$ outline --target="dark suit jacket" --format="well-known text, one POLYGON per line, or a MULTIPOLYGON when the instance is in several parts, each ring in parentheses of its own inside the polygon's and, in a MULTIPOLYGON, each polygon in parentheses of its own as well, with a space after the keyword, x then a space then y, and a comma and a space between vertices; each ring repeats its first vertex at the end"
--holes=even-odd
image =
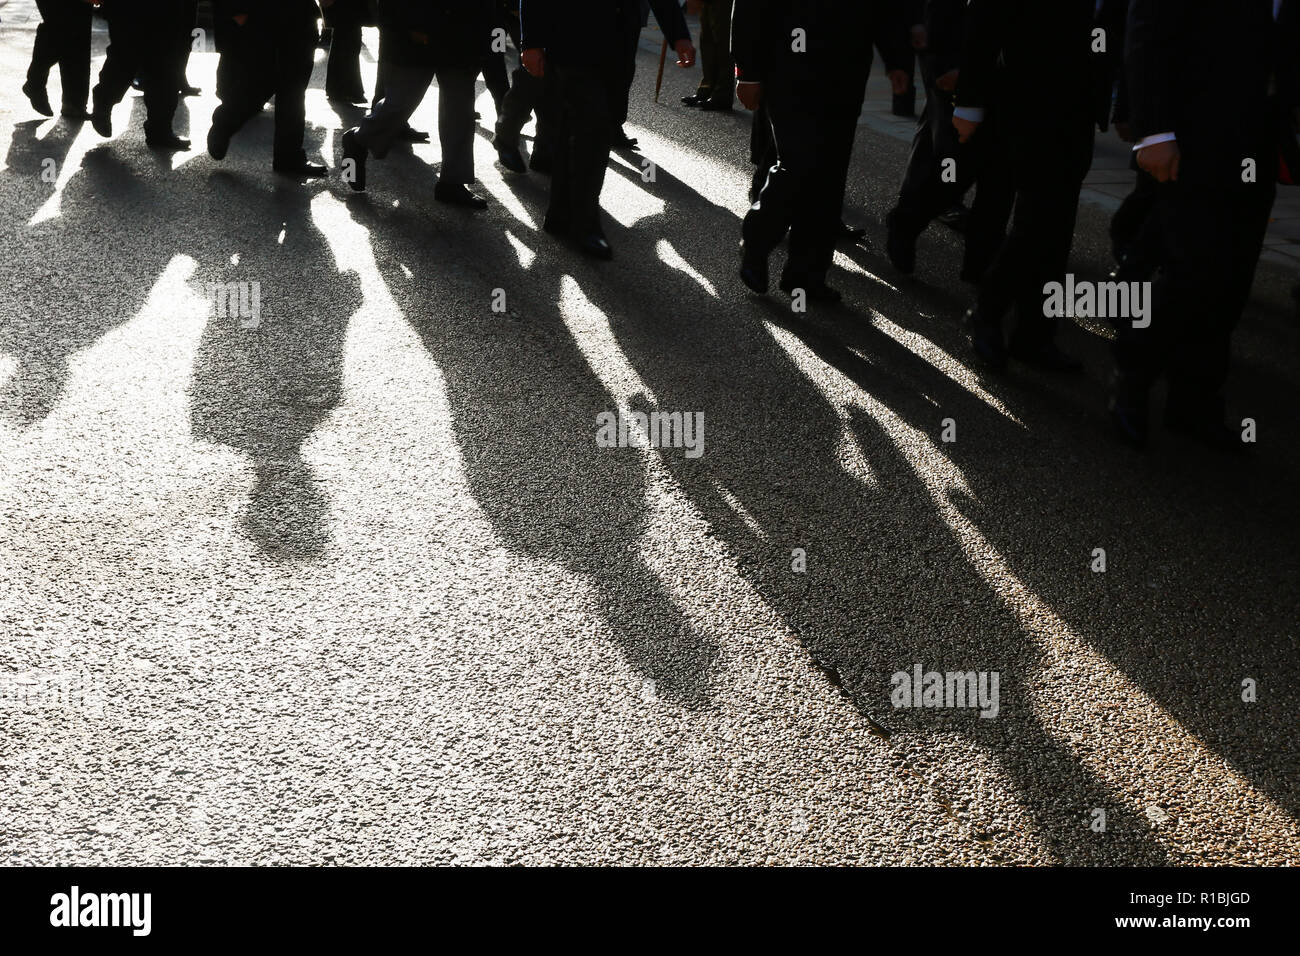
POLYGON ((1241 182, 1242 160, 1254 157, 1261 167, 1271 162, 1278 143, 1279 101, 1270 100, 1270 90, 1275 89, 1279 100, 1296 96, 1300 33, 1295 0, 1285 0, 1281 22, 1274 23, 1272 0, 1130 0, 1126 56, 1132 122, 1138 139, 1165 132, 1175 133, 1181 152, 1179 181, 1201 185, 1235 186, 1241 182))
POLYGON ((964 28, 967 5, 966 0, 929 0, 925 5, 924 15, 927 37, 926 55, 929 59, 929 67, 936 78, 960 67, 963 46, 964 28))
POLYGON ((732 17, 732 52, 738 79, 761 82, 774 70, 799 73, 808 76, 810 82, 832 83, 870 68, 873 39, 880 37, 887 69, 906 69, 910 26, 906 0, 735 0, 732 17), (804 30, 806 52, 793 52, 792 36, 795 29, 804 30))
POLYGON ((492 28, 496 25, 494 0, 380 0, 379 9, 380 28, 383 32, 382 55, 385 60, 399 65, 427 69, 467 69, 477 71, 490 49, 492 28), (425 34, 427 42, 417 42, 412 33, 425 34))
POLYGON ((320 10, 315 0, 215 0, 215 15, 229 19, 236 15, 248 15, 250 24, 289 26, 298 27, 310 21, 313 28, 320 15, 320 10))
MULTIPOLYGON (((550 61, 561 65, 624 69, 626 38, 639 32, 642 12, 639 0, 521 0, 520 7, 522 41, 524 48, 542 48, 550 61)), ((651 0, 651 9, 671 45, 682 39, 691 39, 676 0, 651 0)))
POLYGON ((1099 113, 1098 92, 1099 78, 1114 70, 1113 44, 1108 41, 1106 54, 1094 52, 1093 30, 1098 26, 1095 0, 971 0, 968 10, 956 106, 994 108, 1010 130, 1026 136, 1046 136, 1087 132, 1091 123, 1107 121, 1110 103, 1099 113))

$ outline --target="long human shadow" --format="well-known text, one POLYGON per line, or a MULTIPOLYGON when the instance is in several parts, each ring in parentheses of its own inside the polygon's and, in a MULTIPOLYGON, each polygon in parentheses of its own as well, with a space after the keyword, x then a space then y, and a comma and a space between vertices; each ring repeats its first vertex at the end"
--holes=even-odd
POLYGON ((238 172, 217 171, 199 185, 214 222, 239 225, 211 233, 192 282, 210 299, 212 312, 197 348, 189 394, 192 431, 196 437, 235 449, 251 461, 254 482, 240 524, 270 560, 300 563, 318 558, 329 543, 329 501, 302 452, 304 442, 340 401, 344 342, 349 320, 361 304, 360 281, 354 272, 340 272, 327 241, 312 220, 311 199, 319 189, 268 176, 249 178, 238 172), (218 307, 215 288, 227 288, 225 309, 218 307), (242 284, 248 300, 240 298, 242 284))
MULTIPOLYGON (((1069 405, 1058 392, 1030 379, 983 383, 1024 425, 1016 424, 848 309, 803 320, 771 301, 757 315, 788 333, 920 433, 937 437, 941 418, 952 417, 965 430, 963 439, 942 448, 971 490, 952 501, 1031 591, 1131 680, 1293 815, 1297 815, 1296 757, 1260 740, 1285 738, 1294 721, 1300 664, 1288 623, 1295 620, 1295 595, 1278 600, 1282 581, 1296 579, 1295 510, 1288 520, 1254 506, 1260 499, 1280 501, 1287 448, 1248 471, 1196 454, 1135 466, 1123 451, 1107 444, 1100 416, 1069 405), (1091 549, 1103 544, 1122 557, 1118 572, 1101 577, 1087 571, 1091 549), (1243 708, 1240 681, 1264 672, 1271 694, 1243 708), (1167 568, 1133 557, 1151 536, 1166 542, 1167 568), (1042 449, 1078 448, 1079 467, 1063 474, 1042 449), (1189 551, 1175 532, 1190 520, 1203 549, 1189 551), (1252 550, 1273 572, 1259 573, 1252 550)), ((782 494, 733 492, 762 527, 788 522, 782 504, 832 498, 851 515, 865 514, 836 464, 838 446, 783 456, 792 436, 835 435, 838 425, 830 416, 810 428, 797 410, 817 407, 816 396, 808 395, 764 444, 770 455, 758 464, 746 460, 743 471, 783 464, 768 476, 782 494), (796 495, 789 489, 820 460, 828 467, 796 495)), ((920 548, 928 558, 916 577, 899 583, 890 607, 910 607, 917 592, 947 596, 938 603, 955 609, 988 604, 989 586, 967 576, 964 589, 933 558, 948 551, 944 565, 968 566, 946 524, 924 523, 920 513, 889 535, 871 537, 872 551, 890 554, 889 562, 864 561, 833 569, 837 587, 848 593, 877 594, 897 556, 920 548)), ((1002 740, 995 749, 1005 765, 1019 765, 1021 791, 1046 806, 1072 781, 1082 807, 1100 791, 1087 777, 1066 773, 1076 760, 1055 746, 1049 735, 1013 711, 1010 719, 976 723, 976 737, 1002 740), (1050 753, 1051 774, 1031 773, 1024 757, 1036 751, 1050 753)), ((710 381, 707 361, 689 375, 682 355, 711 355, 715 350, 699 341, 665 359, 664 343, 689 333, 684 328, 663 328, 660 342, 644 350, 646 315, 617 308, 619 342, 661 400, 710 381)), ((637 235, 665 236, 721 290, 735 285, 725 269, 710 274, 710 244, 684 225, 708 220, 710 206, 660 168, 657 195, 669 200, 663 215, 637 224, 637 235)), ((956 357, 965 354, 960 329, 940 315, 925 319, 902 297, 861 276, 837 275, 858 302, 882 310, 897 324, 922 333, 956 357)), ((1033 650, 1018 622, 1001 613, 992 639, 982 625, 980 660, 1009 654, 1021 676, 1034 670, 1033 650)), ((741 404, 732 420, 743 433, 747 422, 772 420, 748 395, 784 395, 789 383, 758 389, 754 383, 706 395, 709 402, 741 404)), ((896 451, 869 415, 855 415, 852 430, 883 487, 877 460, 896 451)), ((895 468, 893 507, 930 497, 904 469, 895 468)), ((726 522, 731 508, 710 490, 721 473, 695 485, 711 516, 726 522)), ((1088 858, 1093 840, 1074 818, 1074 843, 1061 846, 1064 859, 1088 858)), ((941 632, 932 603, 906 628, 910 636, 941 632)), ((712 448, 706 463, 713 464, 731 413, 713 413, 712 448)), ((764 588, 782 608, 778 585, 792 586, 782 572, 764 588)), ((748 354, 752 344, 728 331, 733 353, 748 354)), ((853 553, 829 531, 832 553, 853 553)), ((739 547, 748 539, 730 515, 739 547)), ((758 349, 769 333, 753 332, 758 349)), ((756 555, 742 567, 764 567, 756 555)))
MULTIPOLYGON (((1035 446, 1007 449, 1030 458, 1029 469, 1002 469, 1013 484, 996 482, 997 470, 979 454, 980 443, 960 442, 945 450, 966 474, 988 479, 968 513, 1010 565, 1051 606, 1065 610, 1091 644, 1187 728, 1293 816, 1300 817, 1300 751, 1273 743, 1287 738, 1300 712, 1300 652, 1293 624, 1300 616, 1300 596, 1290 584, 1300 572, 1300 555, 1295 547, 1300 515, 1288 500, 1300 471, 1294 426, 1278 420, 1278 411, 1292 404, 1289 363, 1277 360, 1289 317, 1260 283, 1237 336, 1229 406, 1264 422, 1268 436, 1250 462, 1221 458, 1160 433, 1149 454, 1136 459, 1109 443, 1102 402, 1104 377, 1111 364, 1108 340, 1095 329, 1066 328, 1061 336, 1084 356, 1092 375, 1064 382, 1024 372, 1004 381, 982 379, 1030 428, 1025 435, 1035 446), (1079 465, 1054 479, 1035 453, 1053 446, 1079 465), (1105 546, 1112 560, 1105 576, 1093 575, 1079 558, 1105 546), (1248 702, 1246 681, 1269 689, 1248 702), (1053 534, 1044 537, 1041 515, 1052 516, 1053 534)), ((1108 245, 1077 241, 1070 269, 1082 279, 1105 280, 1111 262, 1097 254, 1108 245)), ((925 327, 965 351, 958 326, 940 313, 925 327)), ((865 351, 871 335, 854 324, 831 322, 835 335, 865 351)), ((1083 209, 1078 233, 1104 234, 1106 217, 1096 210, 1083 209)), ((849 257, 864 269, 875 265, 860 250, 849 257)), ((1156 423, 1163 395, 1156 392, 1153 413, 1156 423)))
MULTIPOLYGON (((593 592, 593 612, 606 626, 610 640, 644 685, 637 691, 690 708, 706 707, 717 648, 714 636, 698 631, 679 609, 644 554, 648 487, 645 458, 634 448, 598 448, 595 439, 598 413, 618 410, 618 401, 593 370, 567 327, 561 299, 582 283, 566 280, 539 257, 526 267, 503 230, 442 207, 424 208, 414 195, 395 208, 359 198, 349 204, 354 219, 369 231, 377 263, 398 304, 441 371, 451 411, 451 424, 467 481, 477 503, 506 547, 529 558, 554 564, 575 575, 593 592), (503 290, 508 313, 492 312, 494 290, 503 290)), ((549 238, 523 227, 510 228, 517 241, 530 253, 549 238)))
MULTIPOLYGON (((629 298, 624 287, 597 274, 582 287, 591 301, 609 317, 621 347, 665 410, 704 410, 710 423, 709 453, 698 463, 667 455, 662 458, 714 530, 738 556, 737 565, 828 671, 845 677, 864 713, 895 728, 958 731, 983 747, 1006 769, 1023 802, 1050 834, 1049 851, 1065 862, 1159 862, 1165 855, 1144 818, 1117 809, 1106 785, 1033 714, 1026 688, 1041 661, 1035 638, 994 594, 958 544, 956 530, 938 514, 929 487, 874 414, 852 413, 847 424, 773 339, 767 324, 783 327, 912 429, 934 436, 941 411, 1005 444, 1033 440, 1033 431, 1015 423, 883 333, 858 321, 862 356, 813 322, 802 322, 775 304, 743 314, 741 325, 708 322, 710 310, 696 280, 675 269, 661 268, 649 279, 657 302, 698 302, 703 308, 666 310, 629 298), (999 670, 1007 709, 995 722, 888 710, 888 675, 918 663, 933 669, 999 670), (848 474, 842 461, 845 438, 864 451, 873 477, 868 483, 848 474), (789 572, 793 546, 821 556, 821 574, 804 577, 789 572), (1101 840, 1087 828, 1089 807, 1111 807, 1111 832, 1101 840), (730 382, 719 386, 718 356, 746 358, 728 365, 730 382), (978 609, 978 638, 967 633, 966 608, 978 609)), ((663 214, 609 233, 625 259, 656 263, 661 238, 725 295, 734 285, 726 260, 717 256, 716 233, 728 219, 661 168, 655 194, 667 202, 663 214)), ((978 505, 990 490, 1007 486, 1008 472, 987 446, 957 460, 972 495, 953 493, 954 503, 982 530, 1002 515, 978 505)), ((1014 542, 995 541, 1024 553, 1027 542, 1039 560, 1019 569, 1032 590, 1046 556, 1041 532, 1021 526, 1014 542)), ((1059 505, 1061 483, 1029 480, 1030 491, 1059 505)), ((876 284, 840 276, 870 298, 881 294, 876 284)), ((925 330, 954 355, 961 351, 938 327, 925 330)), ((1080 489, 1063 485, 1072 498, 1080 489)))
POLYGON ((170 204, 165 190, 140 176, 107 144, 90 149, 61 191, 59 214, 30 226, 25 225, 54 193, 54 186, 40 179, 48 159, 60 171, 80 127, 58 123, 44 139, 35 139, 38 122, 16 125, 7 157, 8 174, 26 177, 27 185, 19 192, 21 206, 8 211, 9 222, 28 267, 14 274, 10 303, 21 303, 13 318, 0 327, 0 352, 16 357, 17 367, 0 392, 0 413, 24 427, 43 421, 63 395, 74 356, 114 328, 135 317, 170 260, 182 246, 183 228, 168 215, 170 204))
MULTIPOLYGON (((860 485, 844 473, 839 458, 840 416, 775 346, 759 321, 749 321, 739 338, 730 327, 709 325, 708 310, 681 308, 682 303, 702 302, 697 280, 664 266, 637 277, 654 289, 654 299, 629 298, 623 276, 574 262, 583 292, 607 317, 633 367, 663 374, 644 381, 666 411, 706 410, 713 445, 721 422, 725 452, 709 451, 700 464, 669 453, 662 460, 710 524, 712 533, 730 546, 746 576, 828 672, 887 683, 888 675, 917 661, 941 667, 952 660, 952 648, 916 627, 898 626, 897 607, 917 608, 914 579, 901 582, 907 595, 866 607, 852 605, 854 595, 873 593, 878 573, 903 563, 856 527, 855 515, 867 512, 904 523, 909 533, 927 538, 926 552, 941 559, 924 565, 927 589, 963 601, 988 600, 988 588, 956 549, 952 533, 928 505, 921 478, 898 454, 889 455, 888 495, 865 499, 860 485), (873 542, 879 555, 871 565, 824 563, 818 579, 829 591, 814 595, 807 577, 789 573, 789 547, 806 547, 810 554, 839 556, 870 552, 873 542), (778 368, 747 377, 745 365, 729 365, 731 383, 719 389, 718 356, 760 355, 778 368), (874 627, 879 637, 863 645, 853 639, 874 627), (914 521, 899 516, 900 502, 911 504, 914 521), (742 468, 713 466, 741 458, 742 468)), ((1114 812, 1105 852, 1095 841, 1069 836, 1071 828, 1086 833, 1086 808, 1106 804, 1107 787, 1081 767, 1077 758, 1055 742, 1023 707, 994 733, 979 724, 964 730, 998 755, 1020 787, 1026 803, 1063 843, 1052 851, 1070 861, 1161 860, 1164 856, 1141 819, 1114 812), (1039 806, 1044 789, 1080 794, 1077 816, 1039 806), (1111 845, 1120 834, 1128 840, 1118 851, 1111 845), (1032 771, 1023 760, 1034 753, 1032 771)), ((686 260, 698 264, 715 287, 725 288, 730 276, 716 266, 716 232, 709 228, 722 213, 668 176, 667 184, 686 199, 670 200, 664 213, 627 230, 611 223, 608 231, 623 258, 658 265, 658 238, 665 237, 686 260)), ((1000 614, 999 641, 988 639, 977 657, 981 669, 1002 671, 1006 690, 1015 696, 1025 669, 1026 643, 1010 613, 1000 614)), ((472 229, 459 234, 456 242, 472 246, 475 258, 508 280, 515 250, 497 242, 495 254, 484 246, 485 235, 472 229)), ((530 329, 562 290, 534 269, 530 305, 540 296, 542 309, 526 313, 530 329)), ((539 216, 537 183, 510 179, 517 197, 539 216)), ((533 389, 537 373, 515 356, 506 371, 533 389)), ((570 454, 563 435, 534 447, 533 468, 540 454, 570 454)), ((854 691, 855 700, 870 717, 881 718, 881 701, 854 691)), ((958 392, 947 379, 922 364, 938 388, 958 392)), ((577 441, 588 439, 591 417, 578 415, 577 441)), ((873 421, 853 419, 856 433, 876 428, 873 421)), ((892 450, 891 441, 878 435, 868 446, 892 450)), ((926 624, 932 616, 922 609, 909 624, 926 624)), ((479 459, 484 449, 464 448, 468 459, 479 459)), ((898 355, 916 359, 884 336, 898 355)))

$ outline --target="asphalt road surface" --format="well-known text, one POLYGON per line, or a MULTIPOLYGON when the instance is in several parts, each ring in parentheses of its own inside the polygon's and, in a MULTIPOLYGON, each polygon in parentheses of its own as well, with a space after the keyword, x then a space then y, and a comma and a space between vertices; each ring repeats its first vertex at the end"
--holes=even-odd
MULTIPOLYGON (((33 31, 5 14, 0 53, 0 861, 25 864, 471 863, 1300 864, 1297 448, 1297 329, 1286 270, 1266 265, 1237 339, 1230 414, 1258 423, 1249 459, 1224 460, 1161 433, 1144 455, 1112 442, 1103 409, 1109 347, 1102 327, 1070 323, 1062 341, 1087 359, 1087 375, 1064 381, 1018 368, 998 379, 968 368, 957 236, 937 225, 923 238, 918 276, 905 280, 883 259, 883 221, 900 179, 907 144, 862 126, 846 212, 869 236, 836 256, 844 308, 795 314, 785 296, 751 297, 733 275, 749 170, 747 115, 701 115, 676 105, 698 76, 670 68, 661 105, 650 103, 657 58, 643 51, 630 126, 643 152, 613 157, 604 196, 615 261, 589 263, 540 230, 548 183, 494 166, 486 93, 476 171, 492 208, 477 216, 432 202, 437 142, 371 164, 369 194, 354 197, 338 179, 303 186, 270 173, 271 110, 242 133, 221 165, 203 154, 216 58, 197 54, 189 74, 204 90, 177 118, 198 148, 169 160, 144 148, 138 95, 117 109, 115 139, 33 115, 19 92, 33 31), (894 707, 894 674, 917 669, 998 675, 997 709, 894 707), (597 416, 656 411, 704 414, 703 450, 598 446, 597 416), (213 286, 256 282, 257 307, 219 315, 213 286)), ((326 102, 320 62, 309 98, 309 154, 337 168, 340 131, 359 117, 326 102)), ((1109 267, 1104 210, 1082 207, 1073 270, 1096 279, 1109 267)), ((415 124, 436 128, 436 89, 415 124)))

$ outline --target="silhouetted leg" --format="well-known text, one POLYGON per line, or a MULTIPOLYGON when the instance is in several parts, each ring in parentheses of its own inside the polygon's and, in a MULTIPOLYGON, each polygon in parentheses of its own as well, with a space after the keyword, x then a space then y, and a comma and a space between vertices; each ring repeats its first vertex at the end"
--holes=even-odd
POLYGON ((277 165, 295 166, 305 162, 306 156, 303 146, 306 122, 305 95, 312 72, 317 33, 313 22, 309 31, 292 32, 277 39, 276 49, 274 161, 277 165))
MULTIPOLYGON (((382 159, 386 156, 392 144, 421 103, 434 77, 434 70, 406 67, 389 63, 385 67, 385 96, 360 122, 356 136, 357 144, 364 147, 377 158, 382 159)), ((471 96, 470 115, 471 137, 473 124, 471 96)))
POLYGON ((454 69, 438 71, 437 76, 439 87, 439 136, 442 155, 440 182, 447 184, 467 184, 474 180, 473 151, 475 132, 474 104, 476 75, 470 70, 454 69))
POLYGON ((599 200, 609 156, 612 112, 621 91, 622 75, 604 76, 599 71, 583 68, 555 67, 555 75, 557 107, 561 115, 550 207, 547 216, 547 228, 568 230, 576 235, 603 234, 599 216, 599 200))
POLYGON ((333 25, 331 42, 327 65, 325 87, 328 98, 356 102, 364 100, 364 89, 360 66, 360 56, 363 44, 361 21, 350 16, 344 21, 336 20, 333 25))

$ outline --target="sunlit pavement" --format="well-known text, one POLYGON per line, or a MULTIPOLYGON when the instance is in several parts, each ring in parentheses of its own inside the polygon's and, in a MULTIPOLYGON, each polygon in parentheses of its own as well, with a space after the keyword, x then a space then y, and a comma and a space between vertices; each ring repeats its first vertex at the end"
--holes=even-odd
MULTIPOLYGON (((786 297, 752 298, 733 277, 748 172, 748 117, 694 113, 676 105, 699 75, 669 69, 660 106, 650 103, 658 57, 643 51, 630 126, 643 151, 613 158, 604 196, 615 261, 590 264, 539 230, 548 183, 494 166, 489 95, 475 160, 491 209, 475 216, 432 202, 437 143, 371 163, 369 194, 354 197, 338 179, 303 186, 270 173, 271 110, 238 137, 221 165, 203 154, 216 58, 196 54, 189 77, 205 90, 179 117, 197 148, 168 162, 144 148, 138 95, 117 109, 115 139, 33 116, 18 91, 33 36, 17 2, 0 9, 0 256, 0 859, 13 863, 1300 863, 1297 445, 1297 333, 1286 268, 1266 263, 1238 339, 1230 412, 1257 420, 1258 441, 1246 462, 1220 460, 1162 433, 1144 456, 1113 444, 1102 408, 1109 353, 1101 327, 1070 326, 1062 339, 1087 358, 1087 376, 1067 383, 1024 371, 986 380, 967 367, 956 237, 937 225, 923 239, 918 277, 904 280, 883 260, 883 223, 908 146, 863 124, 846 215, 868 228, 867 243, 837 256, 844 309, 794 314, 786 297), (895 708, 893 675, 917 670, 998 675, 997 708, 895 708), (696 449, 598 446, 598 415, 641 412, 703 413, 696 449), (249 302, 220 314, 213 287, 241 283, 249 302)), ((361 114, 339 115, 324 98, 322 62, 309 95, 309 153, 337 168, 338 134, 361 114)), ((1074 271, 1098 278, 1108 265, 1104 209, 1082 208, 1074 271)), ((436 129, 436 89, 415 124, 436 129)))

